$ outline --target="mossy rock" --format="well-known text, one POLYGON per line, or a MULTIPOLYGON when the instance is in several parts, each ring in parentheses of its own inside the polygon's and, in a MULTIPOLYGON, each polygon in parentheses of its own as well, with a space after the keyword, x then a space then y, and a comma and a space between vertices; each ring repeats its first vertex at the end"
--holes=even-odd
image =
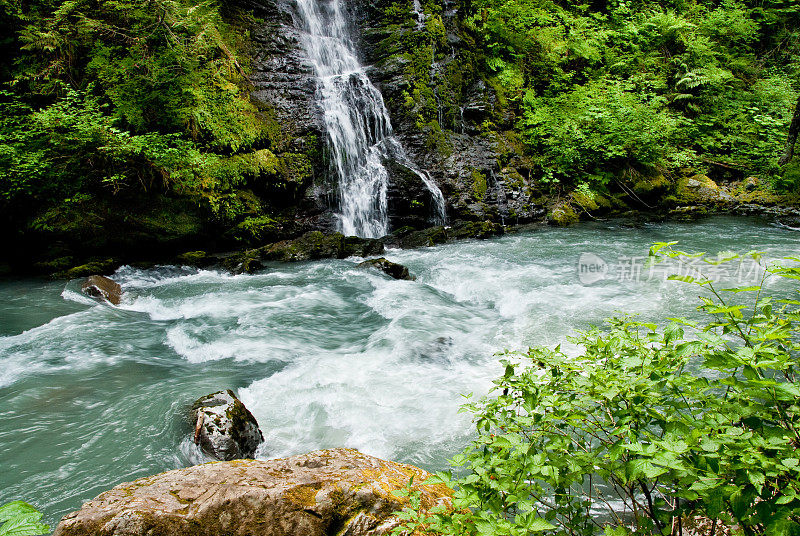
POLYGON ((252 244, 275 240, 279 238, 285 229, 282 221, 269 215, 262 215, 254 217, 247 217, 234 228, 233 235, 237 240, 252 244))
POLYGON ((488 221, 468 222, 463 221, 454 223, 447 231, 447 235, 449 239, 464 239, 468 238, 485 239, 502 235, 504 234, 504 228, 502 224, 488 221))
POLYGON ((598 210, 600 207, 595 198, 598 196, 592 192, 587 192, 576 190, 571 195, 571 202, 586 211, 598 210))
POLYGON ((124 534, 128 536, 219 536, 223 535, 308 536, 324 536, 335 535, 364 536, 390 533, 402 523, 398 513, 409 505, 409 497, 394 493, 409 488, 418 499, 422 514, 437 506, 442 510, 451 509, 453 491, 444 485, 426 483, 430 474, 416 467, 378 459, 349 449, 334 449, 274 460, 237 460, 204 464, 172 471, 122 484, 84 504, 80 510, 63 517, 53 536, 84 536, 104 534, 124 534))
POLYGON ((681 204, 692 205, 699 205, 718 204, 733 201, 732 196, 722 190, 719 185, 706 175, 696 174, 696 175, 681 178, 677 183, 675 196, 681 204))
POLYGON ((301 153, 284 153, 279 156, 276 168, 283 180, 294 185, 296 187, 309 186, 313 179, 313 165, 311 160, 308 155, 301 153))
POLYGON ((519 172, 516 168, 512 167, 506 167, 501 170, 501 177, 503 182, 508 186, 512 188, 522 189, 525 185, 525 179, 519 172))
POLYGON ((337 258, 341 256, 343 249, 344 235, 337 233, 328 236, 319 231, 312 231, 295 240, 283 241, 266 247, 261 251, 262 257, 267 260, 290 261, 302 261, 329 258, 337 258))
POLYGON ((708 206, 692 205, 687 206, 680 206, 670 211, 669 215, 673 220, 687 222, 692 222, 707 217, 710 213, 708 206))
POLYGON ((222 262, 222 266, 227 270, 234 274, 244 274, 242 273, 252 274, 263 269, 264 267, 261 261, 262 256, 259 250, 251 249, 230 255, 225 257, 222 262))
POLYGON ((444 227, 440 226, 422 230, 403 233, 395 242, 401 247, 405 249, 410 249, 422 247, 429 247, 444 243, 448 241, 448 235, 444 227))
POLYGON ((473 169, 470 171, 472 183, 472 194, 475 199, 481 201, 485 198, 488 188, 487 177, 477 169, 473 169))
POLYGON ((195 425, 195 433, 194 440, 207 454, 219 460, 229 460, 253 457, 258 446, 263 440, 263 435, 255 418, 230 389, 206 395, 193 403, 191 411, 191 424, 195 425))
POLYGON ((55 274, 55 277, 72 279, 82 277, 86 277, 95 274, 108 274, 114 271, 119 264, 117 260, 113 258, 108 258, 104 259, 93 259, 86 263, 55 274))
POLYGON ((563 203, 553 208, 548 216, 548 222, 553 225, 564 227, 578 223, 581 219, 569 203, 563 203))
POLYGON ((54 259, 37 263, 34 264, 34 268, 38 271, 46 273, 52 273, 65 272, 70 268, 75 266, 75 258, 72 256, 62 256, 54 259))
POLYGON ((207 252, 200 250, 195 251, 191 251, 181 254, 176 257, 177 262, 183 265, 199 267, 203 267, 208 266, 213 263, 213 259, 207 252))
POLYGON ((283 241, 265 246, 256 250, 262 260, 291 262, 335 258, 341 259, 351 256, 368 256, 381 254, 384 250, 383 242, 378 239, 373 239, 345 236, 341 233, 325 234, 319 231, 312 231, 296 239, 283 241))
POLYGON ((742 193, 737 196, 737 200, 744 203, 766 206, 772 206, 785 204, 787 200, 786 197, 768 189, 759 189, 742 193))
POLYGON ((661 199, 671 191, 673 184, 662 174, 650 176, 640 176, 638 180, 634 182, 631 188, 637 198, 646 202, 655 202, 661 199))

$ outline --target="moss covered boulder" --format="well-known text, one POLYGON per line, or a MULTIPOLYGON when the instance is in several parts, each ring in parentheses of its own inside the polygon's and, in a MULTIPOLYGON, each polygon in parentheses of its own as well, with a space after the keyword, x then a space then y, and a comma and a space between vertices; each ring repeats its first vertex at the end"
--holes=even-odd
POLYGON ((548 216, 548 223, 552 224, 552 225, 564 227, 572 225, 580 221, 580 217, 570 203, 564 202, 565 203, 560 203, 553 207, 548 216))
POLYGON ((203 397, 195 402, 192 408, 192 421, 195 425, 194 440, 205 453, 219 460, 230 460, 242 458, 252 458, 255 454, 256 449, 263 440, 263 436, 255 418, 231 390, 217 392, 203 397))
POLYGON ((502 224, 486 220, 488 221, 459 221, 454 223, 451 227, 447 229, 447 234, 449 239, 467 239, 471 238, 480 239, 485 239, 503 235, 504 233, 504 228, 502 224))
POLYGON ((408 503, 408 498, 395 496, 392 492, 402 488, 413 479, 413 488, 419 492, 423 510, 441 504, 448 505, 453 491, 442 485, 421 485, 429 474, 419 468, 371 457, 350 449, 332 449, 271 461, 240 460, 206 464, 172 471, 120 485, 88 502, 79 510, 64 517, 56 529, 54 536, 86 536, 137 535, 234 536, 257 535, 266 536, 321 536, 339 534, 358 536, 389 534, 398 523, 394 515, 408 503))
POLYGON ((410 227, 405 227, 398 229, 387 238, 387 244, 405 249, 409 249, 434 246, 438 244, 446 243, 448 239, 447 230, 442 226, 438 226, 420 230, 415 230, 410 227))
POLYGON ((679 180, 676 191, 677 200, 682 204, 697 205, 708 205, 729 204, 735 201, 735 200, 726 189, 721 187, 707 176, 698 174, 690 177, 685 177, 679 180))

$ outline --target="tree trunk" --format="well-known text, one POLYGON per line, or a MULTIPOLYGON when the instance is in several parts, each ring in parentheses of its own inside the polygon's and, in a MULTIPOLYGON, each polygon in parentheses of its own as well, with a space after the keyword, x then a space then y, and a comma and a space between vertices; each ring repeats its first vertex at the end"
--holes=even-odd
POLYGON ((794 152, 794 148, 800 129, 800 99, 799 97, 796 105, 793 118, 789 130, 788 138, 785 152, 779 161, 779 165, 784 165, 792 159, 794 152))

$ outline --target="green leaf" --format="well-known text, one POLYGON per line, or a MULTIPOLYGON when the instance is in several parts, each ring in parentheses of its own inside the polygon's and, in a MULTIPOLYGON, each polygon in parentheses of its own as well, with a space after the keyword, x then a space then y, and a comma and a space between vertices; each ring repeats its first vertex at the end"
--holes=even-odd
POLYGON ((9 519, 0 527, 0 536, 36 536, 49 533, 50 529, 49 526, 41 523, 36 519, 24 516, 20 516, 9 519))
POLYGON ((48 533, 50 530, 48 526, 40 522, 42 514, 31 505, 23 501, 13 501, 0 507, 0 536, 34 536, 48 533))
POLYGON ((556 527, 544 519, 542 518, 536 517, 526 525, 527 529, 532 532, 543 532, 543 531, 555 529, 556 527))
POLYGON ((4 522, 17 516, 24 515, 38 515, 39 511, 31 505, 21 500, 16 500, 0 506, 0 522, 4 522))
POLYGON ((761 286, 752 286, 748 287, 728 288, 721 289, 719 290, 726 292, 734 293, 749 292, 756 292, 761 290, 761 286))

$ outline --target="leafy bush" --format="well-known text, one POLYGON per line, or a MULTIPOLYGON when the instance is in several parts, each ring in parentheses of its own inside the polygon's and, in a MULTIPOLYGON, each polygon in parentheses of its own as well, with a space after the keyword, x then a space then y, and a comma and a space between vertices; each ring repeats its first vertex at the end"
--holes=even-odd
POLYGON ((0 536, 35 536, 50 533, 50 527, 40 522, 42 514, 36 510, 33 506, 22 501, 13 501, 0 506, 0 536))
POLYGON ((666 109, 666 101, 662 99, 647 100, 638 95, 629 84, 615 81, 600 81, 585 85, 553 98, 538 98, 529 92, 524 101, 525 113, 522 124, 527 142, 542 154, 547 171, 557 180, 571 179, 576 182, 586 181, 602 189, 614 174, 630 167, 649 168, 666 165, 668 153, 674 152, 676 130, 680 123, 679 118, 666 109))
MULTIPOLYGON (((766 297, 764 283, 746 288, 717 289, 711 279, 696 273, 673 278, 707 289, 699 308, 712 318, 705 324, 676 319, 663 328, 629 318, 610 319, 608 330, 592 329, 573 339, 583 350, 579 357, 570 357, 559 349, 534 348, 523 354, 505 354, 505 372, 496 382, 495 394, 465 407, 474 414, 479 437, 452 463, 467 470, 465 475, 454 480, 451 473, 439 473, 435 478, 456 488, 454 510, 425 515, 406 512, 407 528, 438 534, 525 535, 540 532, 569 535, 682 534, 683 525, 701 517, 711 524, 737 525, 744 534, 800 534, 800 387, 797 376, 800 353, 800 300, 766 297)), ((716 260, 675 251, 662 242, 651 249, 651 259, 675 258, 711 270, 722 270, 740 257, 731 255, 716 260)), ((794 257, 792 267, 768 267, 763 276, 800 280, 800 257, 794 257)))
POLYGON ((482 75, 499 94, 498 119, 516 111, 515 128, 523 132, 531 154, 539 163, 538 178, 575 185, 584 182, 600 187, 612 176, 618 178, 631 166, 641 172, 654 166, 676 169, 690 166, 700 170, 709 164, 769 178, 777 177, 777 162, 784 145, 798 88, 800 41, 800 4, 791 0, 776 0, 764 3, 737 0, 715 1, 707 0, 663 1, 659 0, 560 2, 549 0, 471 0, 472 11, 463 24, 479 45, 482 75))
POLYGON ((221 218, 237 211, 224 200, 233 197, 236 189, 259 175, 274 172, 274 164, 262 165, 264 147, 275 143, 276 122, 260 112, 250 100, 245 55, 247 35, 243 28, 232 26, 232 20, 246 27, 248 14, 235 7, 224 8, 216 1, 155 0, 151 2, 69 0, 54 2, 35 0, 26 3, 0 2, 8 11, 1 9, 0 27, 10 30, 4 39, 14 43, 13 56, 1 59, 8 89, 0 90, 0 208, 26 214, 79 194, 101 195, 155 191, 189 197, 221 218), (230 19, 222 19, 225 8, 230 19))

